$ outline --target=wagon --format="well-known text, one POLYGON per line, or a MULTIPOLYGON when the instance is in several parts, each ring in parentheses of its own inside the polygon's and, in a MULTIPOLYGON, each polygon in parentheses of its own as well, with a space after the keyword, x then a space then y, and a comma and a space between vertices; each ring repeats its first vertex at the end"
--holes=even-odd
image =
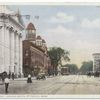
POLYGON ((45 73, 39 73, 36 78, 38 80, 42 79, 46 79, 45 73))

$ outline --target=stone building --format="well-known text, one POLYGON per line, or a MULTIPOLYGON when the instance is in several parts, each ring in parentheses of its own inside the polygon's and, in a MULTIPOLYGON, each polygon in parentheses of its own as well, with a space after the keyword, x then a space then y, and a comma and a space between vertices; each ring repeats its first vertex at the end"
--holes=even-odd
POLYGON ((100 53, 94 53, 93 56, 94 59, 93 64, 93 72, 100 71, 100 53))
POLYGON ((16 13, 10 10, 7 6, 3 5, 0 5, 0 73, 4 72, 5 70, 8 74, 10 73, 14 73, 17 75, 15 76, 21 75, 23 74, 22 69, 22 32, 24 28, 24 26, 22 22, 23 22, 21 17, 17 16, 15 16, 15 14, 20 15, 19 11, 18 13, 16 13))
POLYGON ((40 72, 42 72, 47 73, 48 67, 49 65, 50 67, 50 60, 47 53, 47 48, 45 40, 41 38, 42 37, 38 35, 37 37, 36 33, 36 29, 35 26, 31 23, 29 23, 26 29, 27 33, 26 34, 26 38, 23 42, 23 68, 24 76, 27 76, 29 74, 35 75, 35 76, 40 72))

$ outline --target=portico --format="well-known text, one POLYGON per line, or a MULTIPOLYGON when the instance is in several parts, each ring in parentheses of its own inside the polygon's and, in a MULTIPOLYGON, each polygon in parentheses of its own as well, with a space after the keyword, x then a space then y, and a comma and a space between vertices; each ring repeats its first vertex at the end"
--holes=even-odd
POLYGON ((21 20, 18 20, 18 16, 13 16, 15 17, 10 16, 14 13, 10 12, 10 10, 6 7, 8 6, 5 6, 1 5, 0 7, 0 11, 2 11, 2 13, 0 13, 0 73, 6 71, 8 73, 12 73, 16 74, 16 76, 24 74, 22 72, 22 32, 24 28, 23 24, 19 21, 21 20))

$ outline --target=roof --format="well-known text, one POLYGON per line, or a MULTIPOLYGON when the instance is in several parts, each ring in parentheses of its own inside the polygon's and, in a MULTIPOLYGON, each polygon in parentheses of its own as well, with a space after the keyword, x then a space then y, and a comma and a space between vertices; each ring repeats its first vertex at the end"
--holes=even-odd
POLYGON ((45 52, 45 50, 35 44, 31 41, 29 41, 32 45, 31 46, 38 49, 39 50, 43 52, 45 52))
POLYGON ((46 42, 43 38, 42 43, 46 43, 46 42))
POLYGON ((33 25, 35 24, 29 23, 26 29, 29 30, 36 30, 35 26, 33 25))
POLYGON ((37 39, 41 40, 42 39, 41 36, 37 36, 37 39))
POLYGON ((19 8, 18 11, 16 13, 17 19, 16 17, 17 22, 18 22, 22 25, 24 26, 24 22, 20 13, 19 8))
MULTIPOLYGON (((20 15, 20 17, 19 16, 16 16, 16 13, 10 9, 9 6, 6 5, 0 5, 0 14, 2 16, 3 15, 3 16, 6 16, 8 18, 9 17, 10 20, 13 20, 15 24, 15 23, 20 26, 21 28, 24 29, 24 24, 22 18, 21 18, 21 15, 20 15)), ((21 14, 19 13, 19 14, 21 14)))
POLYGON ((15 12, 11 10, 10 10, 7 5, 0 5, 0 15, 2 13, 9 14, 13 14, 15 12))
POLYGON ((95 53, 92 55, 100 55, 100 53, 95 53))

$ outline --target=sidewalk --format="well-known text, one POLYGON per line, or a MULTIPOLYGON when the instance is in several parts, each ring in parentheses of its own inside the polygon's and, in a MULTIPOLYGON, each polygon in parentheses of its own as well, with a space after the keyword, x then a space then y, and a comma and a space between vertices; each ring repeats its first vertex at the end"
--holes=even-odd
MULTIPOLYGON (((22 77, 24 78, 15 78, 14 80, 10 79, 10 81, 27 81, 27 77, 22 77)), ((52 78, 59 76, 59 75, 55 76, 46 76, 47 79, 52 78)), ((0 80, 0 85, 1 85, 5 84, 1 81, 3 80, 0 80)), ((36 80, 36 77, 32 77, 32 80, 36 80)))
MULTIPOLYGON (((16 78, 13 80, 18 81, 26 81, 27 79, 27 77, 22 77, 24 78, 16 78)), ((35 80, 37 78, 33 77, 32 76, 32 80, 35 80)), ((11 78, 10 80, 12 80, 11 78)))

